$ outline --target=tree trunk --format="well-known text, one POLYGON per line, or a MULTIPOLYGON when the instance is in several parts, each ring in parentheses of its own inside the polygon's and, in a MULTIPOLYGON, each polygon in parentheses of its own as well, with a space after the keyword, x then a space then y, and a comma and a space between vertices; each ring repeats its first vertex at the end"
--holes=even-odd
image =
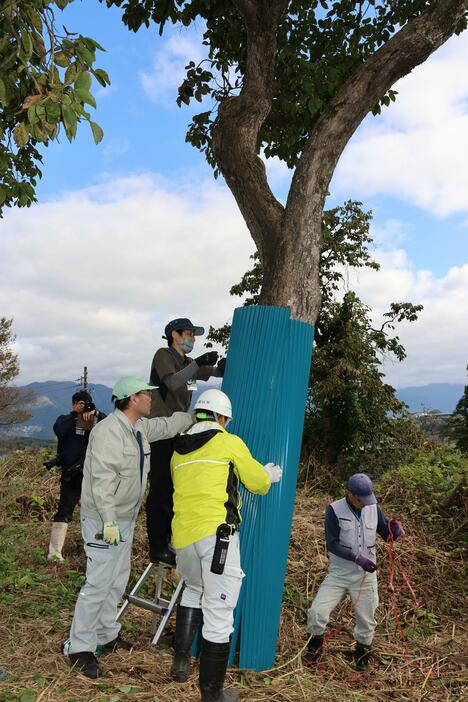
POLYGON ((322 211, 316 213, 316 220, 311 222, 307 230, 296 235, 292 232, 282 232, 279 243, 275 249, 269 248, 261 261, 264 273, 260 300, 260 304, 291 308, 291 318, 314 324, 319 312, 321 300, 319 274, 320 252, 320 241, 322 222, 322 211))
POLYGON ((360 65, 327 106, 308 138, 293 177, 286 208, 274 197, 267 180, 264 165, 257 154, 260 129, 268 115, 273 97, 277 28, 288 6, 287 0, 232 0, 243 17, 247 33, 247 57, 243 87, 239 95, 229 97, 220 104, 217 119, 213 131, 213 149, 218 164, 245 220, 259 253, 264 273, 264 282, 260 299, 262 304, 291 307, 292 318, 315 324, 320 308, 320 292, 319 269, 322 212, 329 184, 342 151, 367 113, 395 82, 425 60, 452 35, 464 28, 467 0, 433 0, 418 17, 413 18, 373 55, 360 65))

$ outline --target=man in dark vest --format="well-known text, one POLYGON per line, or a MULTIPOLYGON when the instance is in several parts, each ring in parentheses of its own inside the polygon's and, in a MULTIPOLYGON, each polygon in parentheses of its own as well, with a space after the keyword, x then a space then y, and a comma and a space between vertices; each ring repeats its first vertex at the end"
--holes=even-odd
MULTIPOLYGON (((177 318, 166 325, 164 338, 167 342, 167 346, 157 350, 152 361, 149 384, 159 386, 152 394, 152 404, 150 417, 170 417, 176 411, 186 412, 189 408, 193 391, 197 389, 197 380, 207 381, 211 377, 223 377, 225 359, 218 360, 218 353, 214 351, 206 352, 194 359, 188 356, 194 347, 195 337, 204 335, 204 327, 194 326, 189 318, 177 318)), ((174 447, 174 439, 167 439, 151 443, 151 464, 149 476, 149 491, 146 504, 147 526, 151 562, 165 562, 175 566, 175 554, 170 546, 173 511, 173 487, 170 468, 170 463, 174 447)))

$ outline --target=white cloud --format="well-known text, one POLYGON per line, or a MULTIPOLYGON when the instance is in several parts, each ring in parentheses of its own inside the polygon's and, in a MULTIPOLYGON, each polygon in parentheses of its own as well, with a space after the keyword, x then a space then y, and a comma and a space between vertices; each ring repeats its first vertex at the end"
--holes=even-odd
MULTIPOLYGON (((251 265, 249 256, 254 246, 228 189, 212 182, 172 182, 149 173, 113 180, 58 196, 55 200, 23 210, 9 210, 1 222, 0 297, 6 301, 1 313, 13 317, 21 366, 21 382, 76 379, 87 364, 91 381, 111 384, 119 376, 130 373, 147 375, 152 355, 160 343, 165 323, 173 317, 190 316, 198 324, 219 326, 231 317, 240 300, 229 297, 229 289, 251 265)), ((391 248, 391 237, 381 236, 386 248, 378 247, 374 253, 382 271, 348 271, 349 284, 372 309, 377 322, 393 300, 425 304, 419 322, 401 325, 398 332, 409 356, 403 364, 386 363, 389 381, 398 387, 436 382, 463 382, 468 344, 468 307, 465 300, 468 287, 468 265, 451 268, 445 276, 437 277, 429 270, 418 270, 401 245, 391 248)), ((381 226, 382 233, 396 231, 404 243, 405 225, 392 219, 381 226)), ((204 351, 201 340, 197 349, 204 351)))
POLYGON ((424 309, 416 322, 396 324, 396 332, 407 352, 407 359, 401 363, 392 358, 387 358, 384 365, 387 381, 396 387, 441 382, 464 382, 468 344, 468 307, 466 303, 468 286, 468 264, 453 267, 443 276, 437 277, 430 271, 416 269, 404 250, 377 251, 375 257, 382 266, 379 272, 363 269, 350 272, 350 285, 372 309, 373 318, 376 324, 381 324, 385 313, 392 302, 410 302, 423 305, 424 309))
POLYGON ((177 94, 177 89, 181 84, 186 74, 185 67, 192 59, 196 65, 206 57, 206 51, 199 37, 193 38, 187 33, 172 34, 154 54, 152 60, 152 66, 150 71, 142 71, 139 75, 141 83, 145 92, 151 100, 167 107, 176 105, 175 101, 177 94))
POLYGON ((294 171, 287 166, 286 162, 276 156, 267 158, 264 153, 264 150, 262 149, 260 156, 265 165, 268 181, 273 191, 279 190, 280 195, 276 196, 285 201, 284 194, 290 186, 290 184, 294 171), (283 194, 283 198, 281 198, 281 194, 283 194))
POLYGON ((454 37, 428 60, 394 86, 398 93, 397 100, 378 117, 368 116, 344 152, 337 169, 331 190, 350 196, 368 197, 380 194, 391 195, 416 205, 438 216, 468 211, 468 169, 465 164, 468 151, 468 74, 466 67, 468 60, 468 32, 454 37))
POLYGON ((110 162, 115 160, 120 159, 130 151, 130 142, 126 139, 111 139, 105 142, 104 143, 101 149, 101 156, 104 162, 110 162))
POLYGON ((161 344, 164 325, 171 317, 188 316, 205 327, 225 323, 238 303, 229 296, 228 289, 248 268, 253 245, 232 197, 226 189, 210 183, 200 183, 192 189, 181 183, 170 185, 150 175, 141 175, 108 182, 79 191, 66 193, 54 201, 24 210, 9 210, 0 225, 3 253, 0 263, 0 297, 8 302, 1 313, 13 317, 21 365, 21 381, 76 378, 87 364, 92 381, 111 383, 121 374, 138 372, 146 376, 154 350, 161 344))

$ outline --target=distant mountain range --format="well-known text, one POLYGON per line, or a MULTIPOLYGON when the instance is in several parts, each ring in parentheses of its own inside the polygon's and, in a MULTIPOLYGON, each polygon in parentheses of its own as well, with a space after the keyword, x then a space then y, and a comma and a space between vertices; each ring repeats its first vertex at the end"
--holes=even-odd
MULTIPOLYGON (((53 424, 59 415, 69 413, 71 409, 71 399, 73 394, 79 390, 80 386, 71 381, 47 381, 43 382, 36 382, 21 387, 24 391, 33 391, 36 395, 36 404, 28 408, 32 416, 27 422, 14 428, 11 432, 17 435, 38 439, 54 439, 53 424)), ((97 408, 108 414, 113 411, 113 404, 111 400, 111 388, 101 384, 94 384, 88 387, 97 408)), ((201 392, 211 387, 219 387, 219 380, 211 383, 198 383, 198 388, 192 396, 192 404, 201 392)))
POLYGON ((407 387, 397 390, 397 397, 408 405, 411 413, 421 412, 425 411, 438 410, 442 413, 449 414, 453 412, 464 391, 464 385, 460 384, 453 384, 435 383, 422 386, 407 387))
MULTIPOLYGON (((15 428, 15 433, 38 439, 49 439, 54 438, 53 425, 59 415, 69 413, 71 409, 71 398, 74 393, 80 390, 80 386, 71 381, 46 381, 32 383, 21 387, 26 391, 33 391, 36 396, 36 404, 27 409, 33 414, 27 422, 15 428)), ((111 400, 111 389, 104 385, 94 383, 89 389, 97 408, 108 414, 114 409, 111 400)))
MULTIPOLYGON (((40 439, 49 439, 54 438, 53 425, 58 415, 70 412, 71 408, 71 395, 80 388, 76 384, 70 381, 47 381, 34 383, 22 387, 26 390, 31 390, 36 393, 37 403, 30 409, 32 416, 28 422, 17 427, 14 434, 40 439)), ((434 410, 438 410, 443 413, 452 413, 465 388, 462 384, 449 384, 441 383, 422 386, 401 388, 397 392, 398 398, 406 403, 411 413, 434 410)), ((111 398, 111 388, 101 384, 90 385, 90 391, 97 407, 108 415, 113 409, 111 398)), ((217 387, 218 383, 200 383, 197 391, 194 395, 192 403, 202 391, 211 387, 217 387)))

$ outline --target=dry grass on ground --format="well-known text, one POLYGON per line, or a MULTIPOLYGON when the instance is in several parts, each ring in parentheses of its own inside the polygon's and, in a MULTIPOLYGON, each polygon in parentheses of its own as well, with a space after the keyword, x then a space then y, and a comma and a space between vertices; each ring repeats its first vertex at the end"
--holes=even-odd
MULTIPOLYGON (((370 676, 358 676, 343 654, 352 644, 353 617, 349 602, 343 602, 335 612, 326 644, 326 655, 318 670, 303 669, 299 654, 304 645, 306 610, 327 568, 322 521, 327 497, 317 495, 311 486, 299 490, 296 504, 276 665, 273 670, 260 673, 232 670, 227 682, 241 691, 243 701, 296 702, 314 700, 333 702, 376 700, 442 701, 459 702, 467 692, 464 653, 467 632, 462 551, 444 549, 424 524, 406 522, 410 539, 397 544, 403 562, 408 566, 420 608, 416 608, 407 590, 398 592, 398 611, 408 639, 407 651, 394 623, 385 544, 380 545, 380 612, 370 676)), ((170 648, 150 647, 151 614, 131 607, 124 623, 124 635, 136 643, 133 652, 103 657, 104 676, 94 683, 70 670, 64 657, 59 653, 60 643, 66 638, 84 567, 77 517, 71 525, 65 549, 66 563, 53 565, 44 558, 57 494, 57 475, 43 471, 36 455, 21 453, 0 464, 0 573, 3 585, 0 600, 0 662, 11 674, 0 686, 0 702, 125 702, 149 700, 163 702, 198 701, 196 670, 186 685, 175 685, 168 677, 171 658, 170 648)), ((137 531, 132 581, 146 566, 144 525, 141 517, 137 531)), ((404 517, 406 496, 402 495, 398 516, 404 517)), ((391 495, 385 506, 391 507, 391 495)))

